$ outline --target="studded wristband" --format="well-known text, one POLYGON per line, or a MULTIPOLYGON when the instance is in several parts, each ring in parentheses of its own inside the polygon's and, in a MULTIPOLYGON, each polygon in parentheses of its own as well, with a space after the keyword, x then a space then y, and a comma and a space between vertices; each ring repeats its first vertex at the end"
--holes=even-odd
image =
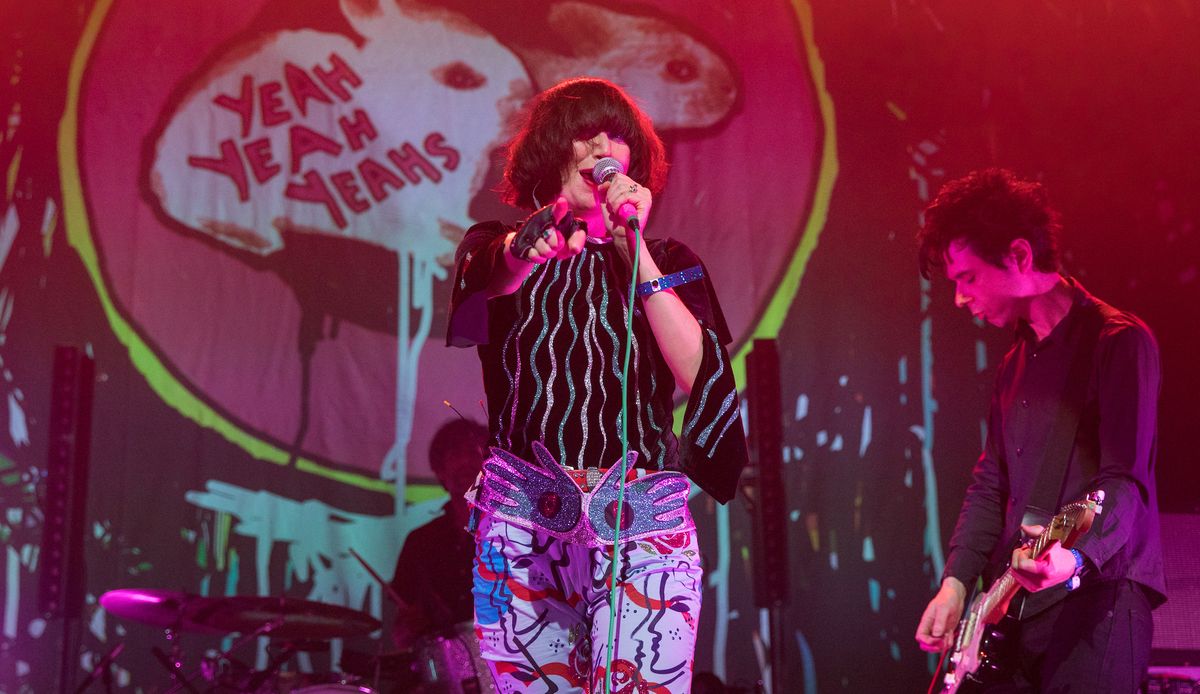
POLYGON ((693 267, 639 284, 637 288, 638 296, 645 297, 661 291, 694 281, 703 278, 703 267, 698 265, 693 267))

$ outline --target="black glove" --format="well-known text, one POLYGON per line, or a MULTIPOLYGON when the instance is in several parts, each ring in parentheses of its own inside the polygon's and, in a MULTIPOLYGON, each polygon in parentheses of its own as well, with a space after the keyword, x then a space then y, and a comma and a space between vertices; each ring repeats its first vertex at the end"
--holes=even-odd
POLYGON ((510 253, 519 260, 525 260, 530 250, 539 239, 549 239, 554 230, 559 231, 565 239, 570 237, 582 223, 575 221, 572 213, 568 210, 561 220, 556 223, 553 216, 554 210, 554 204, 543 207, 532 214, 522 223, 510 246, 510 253))

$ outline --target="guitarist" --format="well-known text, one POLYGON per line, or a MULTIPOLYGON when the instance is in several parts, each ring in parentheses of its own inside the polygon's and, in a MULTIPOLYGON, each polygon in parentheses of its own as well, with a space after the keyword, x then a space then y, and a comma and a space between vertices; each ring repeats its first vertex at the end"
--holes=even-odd
POLYGON ((1160 389, 1159 351, 1151 332, 1138 318, 1099 301, 1073 279, 1059 273, 1059 219, 1040 183, 1020 180, 1007 170, 988 168, 947 183, 925 211, 925 224, 918 234, 921 274, 943 273, 955 284, 955 304, 994 326, 1015 329, 1015 342, 999 365, 991 402, 986 443, 973 473, 952 539, 940 589, 925 609, 915 635, 922 649, 933 652, 951 649, 968 590, 985 571, 1010 562, 1021 588, 1008 610, 1017 627, 1008 638, 1012 656, 1008 669, 987 691, 1088 692, 1135 692, 1145 676, 1151 643, 1151 610, 1166 599, 1154 477, 1157 401, 1160 389), (1038 535, 1055 508, 1097 489, 1105 493, 1103 513, 1069 551, 1056 542, 1035 558, 1017 537, 1038 535), (1050 461, 1050 448, 1069 452, 1050 461), (1070 379, 1073 362, 1090 359, 1077 369, 1070 379))

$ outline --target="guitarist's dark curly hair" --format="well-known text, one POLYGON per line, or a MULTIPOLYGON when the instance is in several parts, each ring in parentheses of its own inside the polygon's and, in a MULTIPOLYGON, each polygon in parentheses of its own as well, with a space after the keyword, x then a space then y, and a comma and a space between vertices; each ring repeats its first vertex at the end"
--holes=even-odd
POLYGON ((979 257, 998 267, 1003 267, 1003 260, 1015 238, 1025 238, 1031 245, 1035 268, 1044 272, 1056 272, 1060 264, 1058 239, 1061 229, 1059 213, 1050 205, 1045 187, 1038 182, 1023 180, 1007 169, 990 168, 975 171, 943 185, 935 198, 924 210, 924 223, 917 236, 921 274, 928 279, 935 272, 944 272, 948 247, 952 241, 962 239, 979 257))

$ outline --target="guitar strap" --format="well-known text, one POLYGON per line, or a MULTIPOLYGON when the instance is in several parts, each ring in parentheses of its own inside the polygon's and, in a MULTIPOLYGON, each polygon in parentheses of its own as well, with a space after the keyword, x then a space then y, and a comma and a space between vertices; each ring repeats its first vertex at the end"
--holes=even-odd
POLYGON ((1088 380, 1104 317, 1099 306, 1090 300, 1079 305, 1082 314, 1073 329, 1075 341, 1071 365, 1067 375, 1059 411, 1038 470, 1038 476, 1028 498, 1023 524, 1043 524, 1053 516, 1060 503, 1069 460, 1079 428, 1082 411, 1086 403, 1088 380))

